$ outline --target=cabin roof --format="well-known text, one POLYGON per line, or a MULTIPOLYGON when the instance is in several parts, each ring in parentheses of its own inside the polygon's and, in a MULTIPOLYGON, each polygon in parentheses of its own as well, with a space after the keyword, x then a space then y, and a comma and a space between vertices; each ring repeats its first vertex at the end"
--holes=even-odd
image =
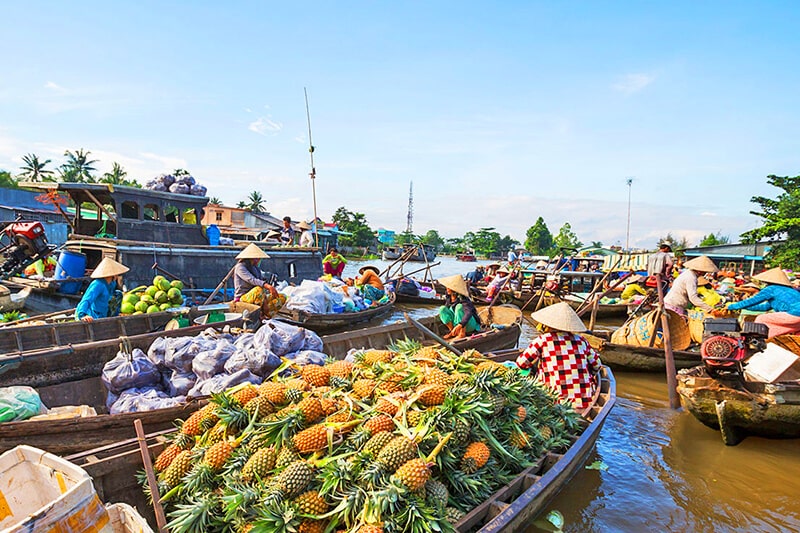
POLYGON ((156 191, 134 187, 101 183, 91 183, 37 182, 21 182, 19 186, 27 188, 52 191, 52 190, 65 192, 71 196, 88 192, 94 194, 113 195, 117 194, 130 198, 137 198, 144 200, 151 198, 156 198, 182 204, 190 203, 194 205, 200 204, 205 206, 208 202, 208 198, 184 194, 156 191))

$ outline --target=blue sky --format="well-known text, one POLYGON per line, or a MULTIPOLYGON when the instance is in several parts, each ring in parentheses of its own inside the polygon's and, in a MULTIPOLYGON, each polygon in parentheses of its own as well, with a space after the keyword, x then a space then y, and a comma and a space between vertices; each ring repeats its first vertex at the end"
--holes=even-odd
POLYGON ((414 181, 415 232, 433 228, 449 238, 487 225, 523 241, 526 229, 541 215, 554 234, 567 221, 582 240, 625 245, 628 191, 625 180, 631 175, 631 246, 652 247, 667 231, 696 243, 704 233, 718 232, 733 237, 759 223, 750 213, 752 195, 776 195, 765 176, 800 174, 798 39, 800 4, 792 2, 279 2, 29 2, 5 2, 0 23, 4 52, 0 56, 0 168, 15 172, 29 151, 60 165, 65 149, 89 149, 103 172, 117 160, 140 182, 178 167, 187 169, 225 203, 234 204, 254 189, 262 192, 273 215, 311 219, 312 209, 303 87, 308 87, 316 158, 318 213, 328 219, 339 205, 365 214, 371 226, 404 230, 409 182, 414 181))

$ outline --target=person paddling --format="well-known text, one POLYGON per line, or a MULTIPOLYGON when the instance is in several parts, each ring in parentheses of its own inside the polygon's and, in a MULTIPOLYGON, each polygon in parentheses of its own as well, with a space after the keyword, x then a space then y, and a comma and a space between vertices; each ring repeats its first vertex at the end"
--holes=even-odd
POLYGON ((76 319, 91 323, 95 319, 105 318, 119 314, 119 301, 115 305, 111 304, 112 299, 121 301, 121 292, 116 289, 122 285, 119 277, 131 269, 110 258, 105 257, 89 276, 93 279, 76 308, 76 319))

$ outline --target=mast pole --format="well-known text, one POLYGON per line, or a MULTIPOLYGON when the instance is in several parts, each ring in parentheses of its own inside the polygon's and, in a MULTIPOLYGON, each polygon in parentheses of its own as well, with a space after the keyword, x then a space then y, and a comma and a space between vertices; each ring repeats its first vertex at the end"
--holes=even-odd
POLYGON ((307 90, 304 86, 305 101, 307 116, 310 162, 311 166, 310 177, 312 185, 313 208, 314 214, 314 225, 313 223, 314 241, 315 247, 319 247, 319 241, 317 227, 317 220, 318 222, 316 195, 315 180, 316 174, 315 176, 314 154, 315 148, 312 141, 312 133, 311 129, 309 105, 308 100, 307 90))

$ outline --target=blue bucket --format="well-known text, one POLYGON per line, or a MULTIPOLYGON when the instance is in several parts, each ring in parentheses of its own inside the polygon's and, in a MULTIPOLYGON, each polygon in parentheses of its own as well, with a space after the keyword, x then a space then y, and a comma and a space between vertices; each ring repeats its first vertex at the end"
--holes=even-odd
MULTIPOLYGON (((70 278, 79 278, 84 276, 87 262, 86 255, 81 253, 73 252, 64 250, 59 255, 55 271, 55 280, 70 278)), ((82 285, 82 281, 73 281, 60 284, 58 291, 65 294, 74 294, 78 293, 82 285)))
POLYGON ((216 225, 212 224, 213 225, 208 226, 206 230, 206 235, 209 241, 209 246, 218 246, 220 243, 220 235, 221 233, 219 229, 216 225))

